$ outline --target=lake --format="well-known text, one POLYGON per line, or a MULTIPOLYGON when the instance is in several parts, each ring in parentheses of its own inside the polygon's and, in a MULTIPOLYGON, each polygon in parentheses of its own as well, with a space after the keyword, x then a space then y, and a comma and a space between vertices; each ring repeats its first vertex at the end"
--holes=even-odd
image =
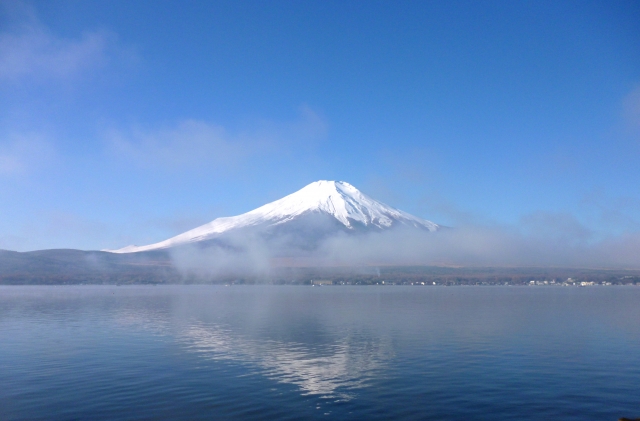
POLYGON ((538 287, 348 286, 318 287, 294 286, 0 286, 0 420, 212 420, 335 419, 400 420, 616 420, 620 417, 640 417, 640 287, 538 287))

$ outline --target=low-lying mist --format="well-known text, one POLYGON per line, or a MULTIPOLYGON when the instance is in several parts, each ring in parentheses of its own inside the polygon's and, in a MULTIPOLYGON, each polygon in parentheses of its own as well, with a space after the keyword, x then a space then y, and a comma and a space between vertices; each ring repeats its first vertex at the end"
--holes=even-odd
POLYGON ((419 265, 469 267, 557 267, 635 269, 640 268, 640 234, 636 233, 598 239, 594 239, 579 230, 551 230, 508 227, 466 226, 457 228, 446 228, 436 232, 401 229, 357 234, 341 233, 318 239, 313 239, 313 247, 300 247, 301 239, 290 233, 286 236, 270 237, 259 235, 237 235, 204 247, 196 244, 177 248, 169 252, 175 267, 184 274, 207 277, 241 275, 262 276, 279 267, 351 267, 419 265))

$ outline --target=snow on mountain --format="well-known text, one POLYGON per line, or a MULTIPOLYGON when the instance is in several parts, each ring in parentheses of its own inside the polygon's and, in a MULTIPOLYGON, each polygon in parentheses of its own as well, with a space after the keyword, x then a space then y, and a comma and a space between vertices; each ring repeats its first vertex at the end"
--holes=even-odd
POLYGON ((434 223, 414 216, 377 201, 362 193, 358 189, 346 182, 321 180, 311 183, 300 190, 285 197, 238 216, 217 218, 211 222, 161 242, 145 246, 132 245, 116 250, 104 250, 116 253, 130 253, 170 248, 176 246, 210 240, 220 237, 224 234, 253 227, 268 227, 273 230, 303 219, 306 214, 331 216, 345 231, 355 231, 360 228, 375 230, 384 230, 398 225, 433 231, 439 230, 440 226, 434 223))

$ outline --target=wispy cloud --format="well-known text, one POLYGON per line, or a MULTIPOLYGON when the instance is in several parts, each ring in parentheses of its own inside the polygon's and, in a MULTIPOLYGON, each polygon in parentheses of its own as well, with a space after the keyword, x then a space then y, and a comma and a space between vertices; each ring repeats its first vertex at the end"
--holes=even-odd
POLYGON ((640 85, 638 85, 629 92, 623 100, 622 107, 624 126, 625 132, 640 143, 640 85))
POLYGON ((572 215, 568 213, 562 213, 538 211, 521 217, 521 227, 524 234, 530 238, 558 242, 558 241, 572 245, 587 243, 594 235, 593 231, 581 223, 572 215))
POLYGON ((165 170, 184 170, 216 167, 231 168, 251 157, 268 155, 272 153, 305 147, 304 143, 323 137, 327 129, 323 118, 306 106, 301 109, 299 118, 293 121, 282 123, 267 121, 261 121, 253 128, 232 133, 224 127, 205 121, 190 119, 182 121, 171 127, 148 130, 137 128, 126 131, 111 130, 106 137, 110 153, 117 158, 125 160, 143 168, 157 168, 165 170))
POLYGON ((9 135, 3 139, 0 137, 0 177, 11 177, 27 175, 41 168, 55 157, 55 150, 51 143, 42 135, 35 133, 28 134, 17 134, 9 135))
POLYGON ((39 22, 33 9, 29 4, 21 2, 5 2, 0 5, 0 12, 8 23, 6 31, 0 32, 0 81, 16 82, 25 78, 48 79, 56 79, 70 77, 88 69, 101 65, 107 60, 107 50, 112 42, 113 35, 105 31, 89 31, 76 38, 66 38, 57 36, 49 31, 46 27, 39 22))
POLYGON ((214 165, 220 165, 234 161, 248 152, 241 141, 231 139, 223 127, 196 120, 185 120, 173 127, 154 130, 133 129, 127 133, 123 132, 113 131, 107 136, 109 144, 110 151, 118 157, 132 162, 142 167, 161 167, 167 169, 171 169, 187 167, 198 167, 207 163, 214 165))
POLYGON ((24 251, 53 248, 67 248, 66 244, 77 244, 76 248, 92 248, 92 238, 114 232, 106 223, 78 213, 61 210, 45 210, 31 209, 24 212, 30 215, 28 221, 19 223, 0 233, 0 249, 6 249, 18 251, 24 251))

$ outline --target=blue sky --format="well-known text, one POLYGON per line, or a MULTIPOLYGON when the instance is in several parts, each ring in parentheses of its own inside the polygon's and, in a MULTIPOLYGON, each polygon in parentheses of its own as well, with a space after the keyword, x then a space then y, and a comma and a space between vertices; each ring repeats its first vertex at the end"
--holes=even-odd
POLYGON ((345 180, 375 198, 416 215, 450 226, 471 225, 509 227, 520 231, 552 229, 592 242, 640 233, 640 3, 632 1, 580 2, 446 1, 439 2, 319 1, 230 2, 108 1, 0 2, 0 248, 23 251, 46 248, 101 249, 156 242, 218 217, 242 213, 294 191, 317 179, 345 180))

